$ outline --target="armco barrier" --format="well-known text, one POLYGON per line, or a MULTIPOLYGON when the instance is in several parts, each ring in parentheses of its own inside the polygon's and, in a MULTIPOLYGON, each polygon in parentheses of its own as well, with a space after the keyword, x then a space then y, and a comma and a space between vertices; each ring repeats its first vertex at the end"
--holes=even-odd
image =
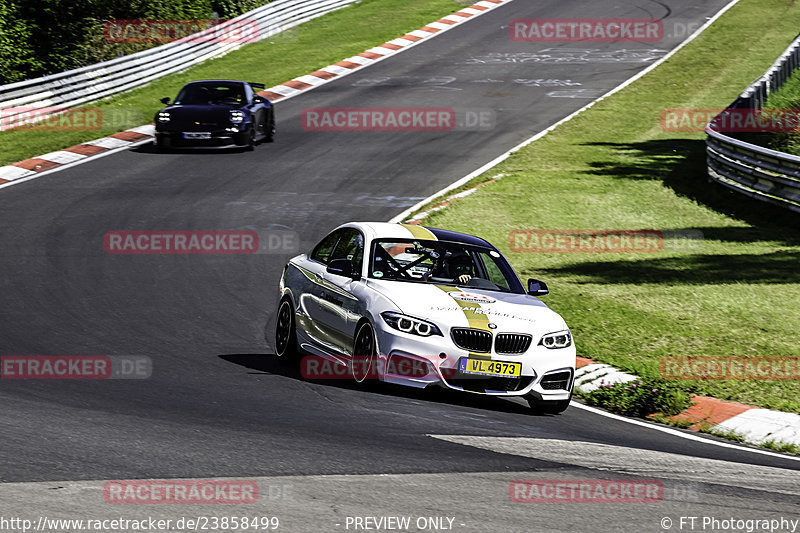
MULTIPOLYGON (((714 129, 713 120, 705 128, 707 135, 706 143, 708 174, 711 179, 742 194, 786 208, 800 213, 800 157, 776 151, 736 139, 714 129)), ((765 74, 753 82, 727 109, 762 109, 769 95, 780 88, 800 65, 800 36, 785 51, 765 74)))
MULTIPOLYGON (((0 86, 0 116, 13 117, 31 108, 54 107, 61 108, 75 106, 145 85, 151 81, 167 75, 184 70, 207 59, 223 55, 241 46, 241 43, 225 42, 211 42, 196 35, 109 61, 43 77, 0 86)), ((232 25, 244 20, 258 24, 258 36, 253 40, 260 40, 312 19, 348 5, 359 0, 277 0, 223 23, 232 25)))

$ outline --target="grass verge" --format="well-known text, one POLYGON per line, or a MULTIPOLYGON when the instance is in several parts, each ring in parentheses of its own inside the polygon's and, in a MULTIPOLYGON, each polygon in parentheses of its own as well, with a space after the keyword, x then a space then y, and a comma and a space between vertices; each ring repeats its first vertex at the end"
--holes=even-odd
MULTIPOLYGON (((479 234, 502 248, 521 276, 545 279, 552 289, 545 301, 564 316, 573 331, 580 354, 647 378, 659 378, 659 361, 666 356, 800 356, 800 305, 800 236, 795 219, 768 205, 743 199, 706 181, 704 133, 668 133, 660 127, 660 112, 666 108, 724 108, 754 79, 764 73, 796 35, 800 3, 777 0, 742 0, 699 37, 654 71, 570 121, 471 182, 469 188, 501 172, 505 176, 426 218, 423 224, 479 234), (700 232, 704 239, 689 246, 676 239, 666 239, 660 253, 512 253, 508 239, 512 231, 531 229, 641 229, 700 232)), ((699 394, 793 412, 800 410, 800 381, 675 381, 699 394)))
POLYGON ((583 399, 588 405, 601 407, 622 415, 644 418, 651 414, 661 417, 678 414, 692 405, 691 390, 653 378, 644 378, 625 383, 606 384, 600 383, 598 388, 590 392, 577 391, 577 395, 583 399))
POLYGON ((266 40, 245 46, 220 58, 207 61, 186 71, 159 79, 144 87, 94 103, 87 104, 81 107, 96 107, 106 119, 103 127, 86 131, 47 131, 23 128, 0 132, 0 166, 112 134, 119 131, 151 122, 156 111, 164 106, 158 100, 164 96, 173 97, 185 83, 198 79, 243 79, 248 81, 265 83, 268 87, 314 71, 414 30, 464 7, 465 2, 452 0, 406 0, 400 10, 394 0, 361 0, 360 2, 303 24, 266 40))
MULTIPOLYGON (((740 136, 743 140, 776 150, 800 156, 800 129, 790 132, 768 133, 753 133, 740 136)), ((796 114, 800 108, 800 73, 795 72, 780 89, 769 96, 765 107, 769 109, 794 110, 796 114)))

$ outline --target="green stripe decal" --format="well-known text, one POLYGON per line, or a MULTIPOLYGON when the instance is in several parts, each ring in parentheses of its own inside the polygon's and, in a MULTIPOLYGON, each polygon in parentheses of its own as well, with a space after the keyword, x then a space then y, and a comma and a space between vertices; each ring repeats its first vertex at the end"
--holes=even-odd
POLYGON ((408 224, 400 224, 405 228, 412 233, 413 237, 418 239, 431 240, 438 240, 432 232, 426 228, 418 225, 408 224))

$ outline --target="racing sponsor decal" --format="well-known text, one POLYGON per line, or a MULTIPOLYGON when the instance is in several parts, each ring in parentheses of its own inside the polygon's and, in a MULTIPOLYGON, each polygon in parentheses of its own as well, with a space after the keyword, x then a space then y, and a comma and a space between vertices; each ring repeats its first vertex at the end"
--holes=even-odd
POLYGON ((657 503, 662 501, 664 496, 664 487, 662 482, 656 479, 646 480, 629 480, 625 479, 613 480, 591 479, 543 479, 539 480, 514 480, 509 485, 509 497, 512 502, 519 503, 555 503, 559 502, 580 503, 657 503))
MULTIPOLYGON (((468 310, 476 314, 486 314, 490 319, 495 320, 499 318, 507 318, 517 320, 522 320, 530 322, 536 322, 533 318, 526 316, 500 311, 499 311, 494 308, 484 309, 479 306, 466 307, 448 306, 432 306, 428 309, 433 312, 440 311, 450 312, 468 310)), ((491 324, 486 324, 490 329, 494 329, 491 324)))
POLYGON ((508 27, 511 40, 518 42, 656 42, 662 40, 664 36, 664 26, 662 21, 657 19, 641 19, 627 18, 609 19, 603 18, 543 19, 534 18, 530 19, 513 19, 508 27))
POLYGON ((452 291, 447 293, 452 299, 460 300, 466 302, 481 303, 485 303, 489 304, 497 301, 495 299, 485 295, 475 294, 462 291, 452 291))
POLYGON ((105 482, 103 493, 105 502, 111 504, 249 504, 256 503, 259 497, 259 485, 253 481, 245 480, 120 480, 105 482))
MULTIPOLYGON (((491 333, 493 331, 488 327, 489 321, 488 316, 484 313, 476 311, 476 307, 465 301, 454 298, 450 295, 452 287, 436 285, 439 289, 448 294, 459 307, 467 320, 469 327, 475 329, 486 331, 491 333)), ((482 353, 469 351, 469 357, 479 359, 491 359, 491 355, 487 353, 482 353)), ((477 309, 482 310, 479 305, 477 309)))
POLYGON ((0 379, 9 380, 88 380, 111 379, 148 379, 152 373, 152 360, 147 356, 64 355, 49 356, 33 355, 9 355, 0 357, 0 379))
POLYGON ((719 357, 666 357, 661 359, 659 366, 661 376, 666 379, 683 380, 800 380, 800 357, 744 357, 723 356, 719 357))
MULTIPOLYGON (((451 297, 454 302, 458 304, 467 319, 470 328, 479 329, 486 331, 491 331, 488 326, 489 320, 485 313, 481 313, 475 312, 475 306, 471 305, 467 302, 451 297)), ((435 286, 449 295, 452 291, 452 287, 437 285, 435 286)), ((477 309, 482 309, 479 305, 477 309)), ((484 354, 482 357, 486 357, 484 354)))

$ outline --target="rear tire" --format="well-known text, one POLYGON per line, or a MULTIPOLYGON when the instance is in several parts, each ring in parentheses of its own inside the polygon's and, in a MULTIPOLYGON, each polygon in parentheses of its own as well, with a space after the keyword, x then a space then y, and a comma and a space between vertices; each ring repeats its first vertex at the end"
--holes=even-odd
POLYGON ((294 311, 290 299, 285 299, 280 302, 276 324, 275 343, 276 354, 282 363, 287 364, 296 361, 298 354, 294 311))

